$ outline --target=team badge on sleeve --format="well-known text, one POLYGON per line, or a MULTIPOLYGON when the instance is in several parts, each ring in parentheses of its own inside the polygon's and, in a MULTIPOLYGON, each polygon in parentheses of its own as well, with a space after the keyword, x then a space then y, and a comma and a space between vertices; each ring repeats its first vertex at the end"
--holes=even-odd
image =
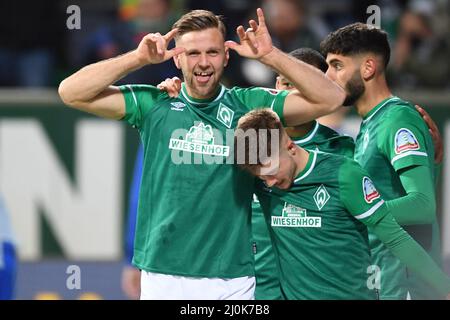
POLYGON ((395 153, 398 154, 405 152, 405 151, 416 150, 420 149, 420 146, 415 136, 410 130, 405 128, 400 128, 397 132, 395 136, 395 153))
POLYGON ((367 203, 371 203, 376 199, 380 198, 380 194, 379 193, 376 189, 373 183, 370 178, 366 177, 363 177, 362 185, 363 189, 364 196, 365 200, 367 203))

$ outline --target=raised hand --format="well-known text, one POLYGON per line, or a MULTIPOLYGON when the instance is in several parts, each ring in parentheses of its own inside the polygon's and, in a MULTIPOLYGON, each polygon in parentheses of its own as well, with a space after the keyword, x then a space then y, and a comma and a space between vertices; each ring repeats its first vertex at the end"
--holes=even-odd
POLYGON ((143 64, 156 64, 161 63, 168 60, 173 57, 185 51, 185 49, 180 47, 176 47, 170 50, 167 49, 169 43, 173 38, 176 34, 178 30, 175 28, 170 31, 166 34, 162 35, 159 33, 151 33, 146 35, 141 41, 135 51, 137 55, 139 60, 143 64))
POLYGON ((157 88, 163 91, 167 92, 170 97, 174 98, 178 97, 179 94, 181 90, 181 85, 182 81, 177 77, 172 77, 174 78, 168 78, 159 84, 158 83, 157 88))
POLYGON ((239 44, 233 41, 226 41, 225 46, 236 51, 241 56, 254 59, 259 59, 269 53, 273 50, 272 40, 267 28, 262 8, 257 8, 258 23, 254 20, 250 20, 249 23, 250 27, 245 30, 241 24, 236 30, 239 37, 240 42, 239 44))
POLYGON ((441 135, 439 130, 436 124, 430 116, 423 108, 418 105, 415 105, 415 106, 417 110, 421 115, 423 119, 427 125, 432 138, 435 150, 435 158, 434 160, 436 164, 440 164, 442 162, 443 158, 444 151, 443 148, 443 143, 441 135))

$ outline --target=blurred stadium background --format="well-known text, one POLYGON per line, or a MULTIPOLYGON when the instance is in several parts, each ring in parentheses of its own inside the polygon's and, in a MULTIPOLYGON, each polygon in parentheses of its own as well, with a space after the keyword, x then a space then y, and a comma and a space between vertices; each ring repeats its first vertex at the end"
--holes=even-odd
MULTIPOLYGON (((61 80, 84 65, 120 54, 135 48, 141 37, 148 32, 166 32, 179 15, 190 9, 204 8, 225 16, 230 38, 234 38, 235 27, 248 21, 257 6, 263 6, 275 44, 286 51, 305 46, 317 49, 322 38, 330 31, 354 21, 366 22, 370 15, 366 10, 371 4, 381 7, 381 27, 389 32, 392 51, 389 73, 390 84, 395 94, 423 106, 438 124, 445 142, 445 157, 438 188, 438 204, 446 272, 450 273, 450 118, 450 5, 448 0, 399 0, 395 1, 325 0, 306 1, 288 0, 171 0, 101 0, 63 1, 59 0, 21 1, 0 2, 0 192, 8 210, 20 258, 16 291, 16 299, 54 298, 69 299, 99 298, 104 299, 125 299, 120 287, 120 274, 124 263, 124 249, 129 187, 139 138, 135 131, 122 123, 102 120, 64 107, 57 94, 57 86, 61 80), (67 288, 68 268, 71 264, 79 266, 81 271, 81 288, 72 290, 67 288), (69 29, 67 23, 73 12, 66 12, 69 5, 77 5, 81 11, 80 29, 69 29)), ((224 79, 227 85, 250 85, 273 86, 275 75, 257 63, 241 59, 233 54, 224 79)), ((122 83, 155 83, 178 74, 171 61, 162 65, 148 67, 123 79, 122 83)), ((340 123, 335 124, 344 132, 354 135, 359 128, 359 120, 351 110, 340 123)))

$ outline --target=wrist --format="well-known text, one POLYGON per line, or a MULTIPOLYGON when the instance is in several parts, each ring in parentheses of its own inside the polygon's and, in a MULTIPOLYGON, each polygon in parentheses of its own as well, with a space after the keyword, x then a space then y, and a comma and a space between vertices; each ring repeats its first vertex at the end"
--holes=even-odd
POLYGON ((152 64, 144 57, 142 57, 137 50, 133 50, 127 54, 128 60, 129 58, 130 66, 131 66, 133 70, 139 69, 147 65, 152 64))
POLYGON ((272 49, 267 53, 259 58, 259 61, 264 64, 269 66, 273 66, 274 64, 274 60, 275 62, 278 55, 279 55, 280 51, 279 49, 273 46, 272 45, 272 49))

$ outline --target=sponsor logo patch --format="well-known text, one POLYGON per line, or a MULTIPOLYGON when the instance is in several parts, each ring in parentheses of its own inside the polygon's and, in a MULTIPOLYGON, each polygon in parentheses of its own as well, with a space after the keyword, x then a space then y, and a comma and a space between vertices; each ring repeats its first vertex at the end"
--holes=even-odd
POLYGON ((367 203, 371 203, 376 199, 380 198, 380 194, 379 193, 376 189, 373 183, 370 178, 366 177, 363 177, 362 185, 363 189, 364 196, 365 200, 367 203))
POLYGON ((185 140, 179 139, 170 139, 169 146, 170 149, 202 154, 218 156, 228 157, 230 146, 216 145, 214 143, 214 136, 213 131, 211 125, 206 125, 201 121, 197 126, 195 125, 191 127, 189 131, 186 135, 185 140))
POLYGON ((405 128, 400 128, 397 132, 395 136, 395 152, 396 154, 400 154, 406 151, 415 150, 421 149, 420 148, 420 146, 415 136, 410 130, 405 128))
POLYGON ((172 105, 171 110, 178 111, 183 111, 186 105, 184 103, 180 102, 172 102, 171 105, 172 105))
POLYGON ((296 206, 291 204, 285 203, 281 216, 271 216, 271 226, 276 227, 293 227, 297 228, 302 227, 306 227, 321 228, 321 217, 311 217, 306 215, 306 209, 296 206))

